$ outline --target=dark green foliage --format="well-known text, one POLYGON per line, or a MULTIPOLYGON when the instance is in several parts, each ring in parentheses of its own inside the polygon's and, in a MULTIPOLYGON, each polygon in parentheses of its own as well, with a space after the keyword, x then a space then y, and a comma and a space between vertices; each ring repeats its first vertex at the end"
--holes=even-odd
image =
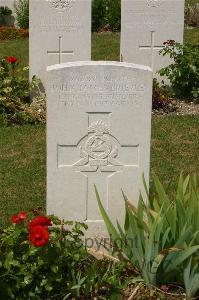
POLYGON ((183 98, 199 98, 199 44, 194 45, 196 46, 186 44, 182 45, 172 40, 169 40, 163 44, 165 44, 165 46, 160 52, 163 56, 168 55, 174 62, 167 67, 160 70, 159 73, 161 76, 165 76, 169 79, 171 83, 172 91, 173 95, 183 98))
POLYGON ((120 17, 121 19, 121 1, 119 0, 93 0, 92 3, 92 32, 95 32, 101 30, 105 30, 118 31, 120 30, 121 22, 120 17))
POLYGON ((187 7, 189 5, 194 5, 198 3, 198 0, 185 0, 185 6, 187 7))
POLYGON ((0 6, 0 16, 12 15, 12 10, 10 9, 6 6, 0 6))
POLYGON ((120 257, 127 257, 133 266, 137 268, 146 284, 159 286, 172 282, 176 282, 180 285, 184 284, 188 298, 196 295, 199 290, 199 264, 198 260, 199 254, 199 222, 198 218, 199 210, 199 193, 196 176, 189 176, 185 177, 181 174, 176 191, 175 196, 171 199, 156 176, 154 176, 154 189, 150 196, 145 182, 143 181, 146 193, 140 197, 137 207, 135 207, 127 198, 123 193, 126 212, 124 226, 121 226, 115 219, 114 222, 117 226, 113 224, 102 204, 96 188, 96 195, 100 211, 110 235, 115 243, 115 253, 120 257))
POLYGON ((106 9, 105 2, 102 0, 93 0, 92 3, 92 32, 96 32, 97 31, 105 26, 105 15, 106 9))
POLYGON ((16 18, 18 26, 22 29, 28 29, 29 27, 29 0, 16 0, 15 6, 16 14, 16 18))
POLYGON ((106 24, 110 30, 114 32, 115 31, 119 31, 121 27, 121 0, 107 0, 106 3, 107 7, 106 14, 106 24))

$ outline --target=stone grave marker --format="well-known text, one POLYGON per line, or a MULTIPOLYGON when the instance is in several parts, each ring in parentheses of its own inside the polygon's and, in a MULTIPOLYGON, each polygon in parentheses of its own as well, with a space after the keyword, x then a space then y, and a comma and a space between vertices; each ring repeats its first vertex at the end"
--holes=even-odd
POLYGON ((37 75, 45 83, 46 66, 60 63, 59 64, 66 62, 82 60, 91 60, 91 0, 30 0, 30 50, 29 54, 30 66, 30 79, 33 75, 37 75))
POLYGON ((4 19, 0 18, 0 25, 7 26, 13 26, 15 23, 15 16, 16 18, 15 11, 15 0, 0 0, 0 6, 7 7, 12 10, 12 15, 10 16, 11 15, 7 16, 4 16, 4 19))
POLYGON ((14 14, 14 8, 15 0, 0 0, 0 6, 6 6, 11 9, 14 14))
POLYGON ((143 190, 142 173, 144 173, 147 183, 149 179, 150 145, 152 85, 152 72, 149 67, 117 62, 76 62, 48 67, 47 102, 47 210, 49 214, 53 213, 67 220, 77 220, 86 222, 89 226, 88 236, 102 237, 105 232, 104 224, 100 215, 94 190, 94 184, 96 184, 105 207, 112 218, 122 220, 124 216, 124 202, 121 190, 122 188, 132 202, 136 205, 139 197, 139 191, 143 190))
POLYGON ((170 59, 166 56, 159 55, 159 51, 163 48, 163 43, 168 40, 174 40, 183 44, 184 20, 184 0, 122 0, 121 33, 121 61, 141 64, 150 66, 153 70, 154 74, 163 67, 168 65, 171 63, 170 59))

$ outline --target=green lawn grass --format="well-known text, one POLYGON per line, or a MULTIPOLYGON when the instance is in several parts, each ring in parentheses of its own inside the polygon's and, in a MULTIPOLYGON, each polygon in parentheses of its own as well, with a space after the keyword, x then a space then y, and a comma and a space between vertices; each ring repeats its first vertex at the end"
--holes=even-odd
POLYGON ((165 185, 171 184, 170 188, 173 191, 178 178, 181 171, 182 171, 186 174, 197 174, 199 177, 199 161, 198 157, 199 153, 199 116, 163 116, 159 117, 154 117, 152 124, 152 140, 151 163, 151 171, 159 176, 159 177, 165 185))
POLYGON ((0 41, 0 58, 3 58, 9 56, 15 56, 17 57, 21 67, 28 66, 29 62, 29 51, 28 38, 23 38, 25 39, 21 39, 9 41, 0 41))
POLYGON ((194 45, 199 43, 199 29, 197 28, 193 28, 195 29, 186 29, 184 33, 184 39, 187 44, 189 44, 194 45))
MULTIPOLYGON (((45 212, 46 184, 46 157, 45 126, 19 126, 21 127, 8 128, 0 127, 0 181, 1 185, 0 190, 0 215, 4 223, 8 221, 11 214, 21 210, 30 210, 40 206, 45 212)), ((178 176, 182 170, 186 173, 197 173, 199 176, 199 162, 198 158, 199 148, 199 116, 194 116, 178 117, 180 116, 158 117, 154 116, 152 124, 152 138, 151 161, 151 173, 156 173, 164 184, 167 186, 170 181, 171 185, 170 188, 173 193, 178 176)))
POLYGON ((111 34, 109 33, 101 33, 103 34, 94 33, 92 36, 92 60, 102 60, 119 61, 120 57, 120 34, 118 33, 111 34))
MULTIPOLYGON (((92 36, 92 60, 104 60, 117 61, 119 60, 120 46, 120 33, 116 33, 112 34, 108 33, 99 34, 95 33, 92 36)), ((28 51, 28 39, 19 39, 21 40, 5 41, 0 42, 0 58, 8 56, 16 56, 21 64, 22 67, 28 65, 29 58, 28 51)), ((199 39, 199 29, 190 29, 192 30, 185 29, 184 39, 185 43, 196 44, 199 39)))
POLYGON ((42 126, 21 126, 13 128, 11 127, 6 128, 4 127, 0 127, 0 220, 7 221, 7 220, 11 214, 20 210, 28 210, 40 206, 45 207, 45 182, 46 178, 45 147, 45 128, 42 126))

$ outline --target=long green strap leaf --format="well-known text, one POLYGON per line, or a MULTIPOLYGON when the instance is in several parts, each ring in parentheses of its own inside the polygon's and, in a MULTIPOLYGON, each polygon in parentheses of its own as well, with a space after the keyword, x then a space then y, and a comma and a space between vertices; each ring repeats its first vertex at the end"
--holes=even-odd
POLYGON ((120 236, 112 223, 109 217, 104 208, 100 199, 100 197, 97 189, 95 185, 94 185, 96 196, 98 204, 100 211, 100 212, 105 223, 108 231, 111 236, 114 240, 119 239, 120 239, 120 236))
MULTIPOLYGON (((199 244, 198 246, 194 246, 190 247, 185 250, 179 250, 179 252, 175 258, 175 259, 172 260, 168 267, 166 271, 171 271, 181 264, 187 259, 194 253, 199 250, 199 244)), ((168 255, 168 259, 169 261, 169 257, 168 255)))

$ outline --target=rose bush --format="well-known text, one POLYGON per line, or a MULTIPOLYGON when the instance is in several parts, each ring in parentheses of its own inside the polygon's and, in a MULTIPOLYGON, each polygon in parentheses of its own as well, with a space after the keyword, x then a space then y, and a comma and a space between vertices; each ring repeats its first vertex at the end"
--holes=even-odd
POLYGON ((0 60, 0 112, 3 116, 3 120, 6 125, 25 124, 29 123, 30 124, 45 123, 46 115, 46 105, 45 94, 40 90, 41 84, 40 80, 34 77, 31 83, 29 83, 29 73, 28 75, 29 68, 27 67, 20 69, 20 63, 17 57, 13 56, 10 56, 0 60), (34 96, 31 100, 30 98, 30 93, 34 96))
POLYGON ((87 225, 76 222, 65 222, 54 216, 47 217, 40 214, 38 210, 34 212, 35 216, 30 221, 30 215, 23 211, 11 217, 12 225, 6 228, 0 228, 0 299, 6 299, 23 300, 32 299, 36 300, 47 299, 116 299, 126 285, 122 274, 124 267, 124 263, 116 265, 112 262, 104 260, 100 261, 96 260, 93 256, 89 255, 83 243, 83 231, 87 229, 87 225))
POLYGON ((196 46, 185 44, 183 45, 172 40, 167 40, 169 41, 164 42, 164 48, 159 52, 164 56, 169 56, 172 62, 169 66, 163 68, 158 72, 162 76, 166 76, 169 80, 171 84, 171 88, 172 96, 176 96, 182 98, 191 99, 195 98, 196 102, 199 98, 199 89, 198 85, 199 79, 199 54, 198 47, 199 49, 199 44, 194 45, 196 46))

